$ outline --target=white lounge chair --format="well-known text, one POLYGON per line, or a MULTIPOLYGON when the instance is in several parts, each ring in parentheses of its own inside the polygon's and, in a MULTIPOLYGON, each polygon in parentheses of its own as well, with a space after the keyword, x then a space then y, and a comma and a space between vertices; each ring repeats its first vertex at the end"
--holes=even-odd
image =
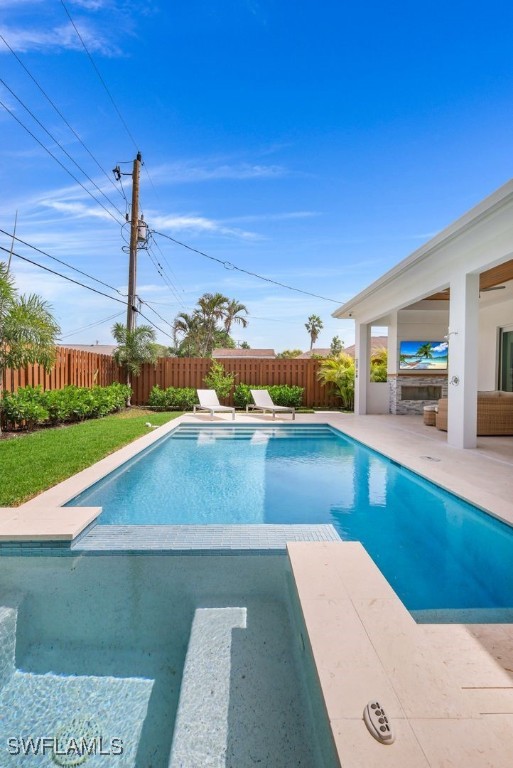
POLYGON ((197 392, 200 403, 193 406, 193 413, 196 414, 196 409, 209 411, 212 419, 213 419, 214 413, 225 413, 232 412, 232 419, 235 419, 235 408, 221 405, 219 402, 217 394, 215 390, 203 389, 198 389, 197 392))
POLYGON ((250 390, 254 403, 246 405, 246 412, 249 412, 250 408, 262 411, 263 413, 272 411, 273 419, 275 419, 276 412, 291 413, 293 421, 295 418, 295 408, 283 406, 275 405, 267 389, 262 390, 250 390))

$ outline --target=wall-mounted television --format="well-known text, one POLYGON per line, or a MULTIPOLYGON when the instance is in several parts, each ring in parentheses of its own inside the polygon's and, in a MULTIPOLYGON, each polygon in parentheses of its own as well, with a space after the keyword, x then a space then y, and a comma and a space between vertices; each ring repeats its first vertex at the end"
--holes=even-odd
POLYGON ((417 370, 446 371, 448 366, 448 341, 414 341, 401 341, 399 353, 399 370, 417 370))

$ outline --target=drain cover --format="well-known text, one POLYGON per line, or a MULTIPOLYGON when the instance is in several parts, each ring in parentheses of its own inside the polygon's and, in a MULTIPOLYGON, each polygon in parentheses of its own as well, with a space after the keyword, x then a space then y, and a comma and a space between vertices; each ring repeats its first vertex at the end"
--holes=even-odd
POLYGON ((440 458, 427 455, 423 455, 425 456, 421 456, 420 458, 430 461, 436 462, 440 462, 440 458))
POLYGON ((94 719, 85 717, 81 718, 75 717, 67 723, 59 727, 55 735, 55 746, 52 756, 53 762, 59 766, 70 768, 83 764, 91 754, 95 754, 96 741, 100 739, 101 733, 99 725, 94 719))

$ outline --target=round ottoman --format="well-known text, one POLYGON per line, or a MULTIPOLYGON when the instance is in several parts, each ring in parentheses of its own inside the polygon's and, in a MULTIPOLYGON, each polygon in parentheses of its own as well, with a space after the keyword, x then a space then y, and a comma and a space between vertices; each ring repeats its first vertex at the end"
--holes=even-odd
POLYGON ((436 426, 436 417, 438 406, 436 405, 428 405, 423 407, 423 420, 425 425, 430 426, 436 426))

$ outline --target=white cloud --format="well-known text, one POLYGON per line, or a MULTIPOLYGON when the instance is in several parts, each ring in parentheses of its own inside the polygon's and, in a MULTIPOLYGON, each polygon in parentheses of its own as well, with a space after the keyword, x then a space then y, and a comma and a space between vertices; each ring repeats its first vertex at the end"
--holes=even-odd
POLYGON ((237 180, 271 178, 279 178, 289 174, 288 170, 280 165, 267 165, 243 162, 239 163, 216 163, 216 161, 202 160, 204 161, 186 161, 162 165, 151 171, 152 179, 164 183, 172 184, 177 183, 186 183, 226 179, 237 180))
POLYGON ((41 205, 45 206, 49 208, 69 215, 74 218, 97 218, 111 221, 112 219, 110 215, 105 210, 100 207, 91 206, 78 202, 67 202, 52 200, 41 200, 41 205))
POLYGON ((259 236, 255 233, 246 231, 235 228, 228 227, 217 221, 205 217, 194 215, 176 215, 160 216, 157 215, 148 217, 151 222, 152 228, 159 230, 165 230, 177 232, 183 231, 187 232, 208 233, 241 238, 247 240, 256 240, 259 236))
MULTIPOLYGON (((43 51, 55 48, 73 50, 83 50, 81 41, 71 23, 51 27, 46 30, 39 27, 17 26, 0 26, 0 34, 5 37, 13 50, 20 52, 25 52, 33 50, 43 51)), ((84 41, 90 52, 98 52, 106 56, 117 56, 121 54, 120 49, 112 43, 112 38, 103 37, 98 28, 85 21, 81 20, 77 26, 84 41)), ((0 52, 9 52, 5 46, 0 46, 0 52)))

